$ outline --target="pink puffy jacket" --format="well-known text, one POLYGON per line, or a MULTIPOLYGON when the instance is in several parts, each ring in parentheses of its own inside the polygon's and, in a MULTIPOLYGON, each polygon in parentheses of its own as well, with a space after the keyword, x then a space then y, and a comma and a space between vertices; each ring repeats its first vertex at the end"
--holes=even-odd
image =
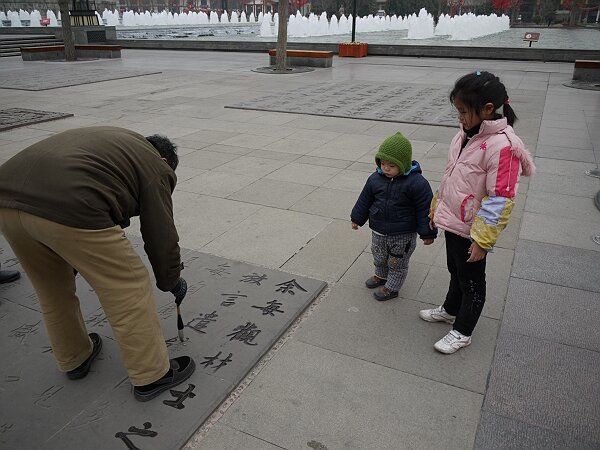
POLYGON ((479 133, 473 136, 461 152, 461 145, 465 138, 465 132, 461 129, 451 143, 447 166, 438 190, 433 198, 430 211, 430 217, 437 227, 473 240, 482 248, 488 250, 494 246, 500 233, 506 225, 513 207, 520 175, 530 176, 536 171, 532 157, 505 118, 494 120, 487 120, 482 122, 479 133))

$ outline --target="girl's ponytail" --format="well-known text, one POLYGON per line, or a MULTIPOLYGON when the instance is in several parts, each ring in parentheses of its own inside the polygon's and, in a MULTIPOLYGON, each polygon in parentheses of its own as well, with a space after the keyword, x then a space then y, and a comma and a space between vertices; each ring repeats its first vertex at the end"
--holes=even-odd
POLYGON ((518 119, 513 109, 510 105, 510 102, 507 95, 507 98, 503 104, 503 116, 507 119, 507 123, 512 126, 516 121, 518 119))

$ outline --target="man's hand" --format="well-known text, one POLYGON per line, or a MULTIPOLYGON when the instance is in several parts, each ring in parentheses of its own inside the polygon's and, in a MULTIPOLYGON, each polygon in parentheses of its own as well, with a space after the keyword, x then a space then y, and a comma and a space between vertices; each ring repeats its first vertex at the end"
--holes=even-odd
POLYGON ((431 239, 422 239, 424 245, 429 245, 433 244, 434 240, 434 239, 429 238, 431 239))
POLYGON ((477 243, 473 242, 470 247, 468 251, 469 255, 470 255, 467 261, 468 262, 476 262, 481 260, 486 257, 487 252, 478 245, 477 243))
POLYGON ((185 297, 187 292, 187 283, 184 278, 180 277, 175 288, 170 291, 175 297, 175 302, 177 306, 179 306, 185 297))
POLYGON ((352 222, 351 226, 353 230, 357 230, 359 227, 356 223, 352 222))

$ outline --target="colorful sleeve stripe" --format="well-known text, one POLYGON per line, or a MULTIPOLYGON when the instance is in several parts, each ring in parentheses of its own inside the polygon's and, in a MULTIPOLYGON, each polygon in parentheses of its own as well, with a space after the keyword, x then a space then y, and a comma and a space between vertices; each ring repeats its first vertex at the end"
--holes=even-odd
POLYGON ((506 227, 515 202, 512 199, 504 197, 485 197, 482 201, 481 207, 477 214, 472 226, 470 234, 472 239, 483 249, 491 249, 495 244, 501 231, 506 227))
POLYGON ((504 214, 505 216, 507 209, 510 216, 510 211, 514 202, 510 199, 505 197, 491 197, 487 196, 482 200, 481 207, 477 213, 477 216, 481 217, 486 224, 495 226, 499 224, 504 214))
POLYGON ((520 168, 520 160, 512 152, 510 147, 506 147, 501 150, 500 155, 495 190, 495 195, 510 198, 514 198, 516 194, 516 190, 515 190, 520 168))
POLYGON ((432 199, 430 207, 429 216, 430 219, 433 219, 437 203, 437 200, 438 192, 436 191, 432 199))

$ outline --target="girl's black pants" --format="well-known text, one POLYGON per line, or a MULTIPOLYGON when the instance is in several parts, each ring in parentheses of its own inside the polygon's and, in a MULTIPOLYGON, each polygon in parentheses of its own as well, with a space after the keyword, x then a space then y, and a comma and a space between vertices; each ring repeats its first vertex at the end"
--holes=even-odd
POLYGON ((456 317, 453 329, 468 337, 472 334, 482 311, 486 297, 486 283, 485 278, 486 258, 476 262, 467 263, 469 256, 468 252, 472 241, 445 230, 445 236, 447 260, 447 265, 451 280, 445 302, 443 306, 447 313, 456 317))

